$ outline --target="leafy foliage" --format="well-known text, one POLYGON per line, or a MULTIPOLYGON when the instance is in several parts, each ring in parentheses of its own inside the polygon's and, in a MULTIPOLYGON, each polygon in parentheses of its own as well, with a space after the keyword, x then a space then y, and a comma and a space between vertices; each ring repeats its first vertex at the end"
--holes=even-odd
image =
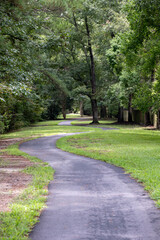
MULTIPOLYGON (((154 84, 158 87, 160 74, 159 65, 160 56, 159 25, 160 20, 158 16, 159 6, 158 1, 133 0, 131 1, 120 0, 108 1, 96 0, 60 1, 52 0, 44 1, 6 0, 0 2, 0 82, 1 86, 0 101, 1 109, 0 132, 26 125, 41 118, 54 119, 62 112, 65 119, 66 111, 74 108, 78 109, 77 105, 83 103, 89 114, 92 106, 93 121, 98 122, 98 113, 102 109, 107 109, 116 116, 119 106, 127 108, 135 107, 141 109, 141 100, 138 96, 137 88, 143 89, 140 83, 145 82, 148 88, 152 89, 151 95, 153 103, 150 108, 147 104, 142 111, 149 109, 154 112, 158 112, 159 106, 159 91, 155 87, 153 82, 158 82, 154 84), (89 106, 89 98, 91 105, 89 106)), ((146 93, 146 101, 148 94, 146 93)))

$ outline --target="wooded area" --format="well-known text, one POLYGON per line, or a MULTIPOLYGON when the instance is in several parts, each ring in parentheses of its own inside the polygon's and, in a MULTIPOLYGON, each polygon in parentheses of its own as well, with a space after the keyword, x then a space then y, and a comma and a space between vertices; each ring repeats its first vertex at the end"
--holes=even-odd
POLYGON ((61 112, 65 119, 66 111, 76 111, 81 110, 81 114, 92 114, 94 123, 98 123, 98 118, 117 117, 119 122, 127 121, 145 124, 154 124, 159 129, 160 91, 160 67, 159 63, 160 49, 160 33, 159 29, 160 21, 160 0, 115 0, 111 1, 107 0, 41 0, 37 1, 29 0, 1 0, 0 5, 0 126, 0 133, 21 127, 42 119, 56 119, 61 112))

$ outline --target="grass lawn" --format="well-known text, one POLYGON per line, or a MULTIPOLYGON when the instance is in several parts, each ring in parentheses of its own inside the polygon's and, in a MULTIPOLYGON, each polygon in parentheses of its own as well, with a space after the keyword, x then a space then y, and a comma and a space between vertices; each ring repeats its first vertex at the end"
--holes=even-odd
POLYGON ((118 130, 102 131, 94 132, 73 136, 66 137, 58 140, 57 145, 61 149, 77 154, 104 161, 115 165, 124 168, 126 171, 128 173, 144 185, 146 190, 149 191, 151 198, 157 201, 158 206, 160 207, 160 132, 151 130, 145 130, 141 128, 134 128, 129 126, 126 128, 122 128, 118 130))
MULTIPOLYGON (((75 132, 84 132, 88 131, 88 129, 86 127, 68 126, 57 126, 57 124, 54 124, 54 120, 52 124, 51 125, 49 120, 49 124, 47 127, 45 121, 43 125, 43 122, 37 124, 38 125, 33 125, 32 127, 28 127, 21 129, 17 131, 13 131, 7 134, 0 135, 1 140, 2 139, 7 138, 18 138, 35 137, 41 137, 54 135, 59 134, 75 132)), ((89 129, 89 131, 94 130, 94 128, 90 129, 89 129)))
MULTIPOLYGON (((67 151, 97 159, 122 167, 135 178, 144 185, 146 190, 149 191, 151 198, 157 201, 158 206, 160 206, 160 131, 146 130, 139 127, 126 125, 127 126, 113 124, 109 121, 101 122, 100 126, 119 128, 115 130, 104 131, 98 128, 74 126, 60 126, 56 125, 61 121, 49 121, 45 122, 41 122, 31 127, 24 128, 18 131, 14 131, 0 136, 1 139, 16 138, 34 138, 59 134, 79 132, 86 132, 79 135, 65 137, 58 140, 56 145, 60 148, 67 151)), ((27 235, 33 225, 37 222, 37 218, 44 207, 48 191, 46 187, 53 178, 54 170, 47 164, 42 162, 38 159, 21 152, 18 148, 18 144, 8 146, 8 150, 1 150, 0 154, 4 151, 11 155, 19 155, 27 158, 36 163, 37 166, 29 167, 23 171, 33 176, 32 184, 10 205, 11 212, 0 213, 0 239, 3 240, 9 239, 16 240, 23 240, 28 239, 27 235)))
MULTIPOLYGON (((89 124, 93 121, 89 120, 83 120, 83 117, 82 120, 78 121, 74 121, 73 120, 72 125, 79 124, 89 124)), ((100 120, 99 123, 101 124, 105 124, 103 125, 107 124, 108 125, 113 123, 117 121, 115 120, 100 120)), ((98 123, 97 126, 99 125, 98 123)))
MULTIPOLYGON (((117 124, 117 120, 116 119, 114 120, 99 120, 99 124, 94 124, 94 127, 97 127, 112 128, 122 129, 127 128, 125 129, 129 128, 127 129, 135 128, 133 129, 139 128, 137 129, 142 128, 140 125, 132 124, 133 125, 125 124, 117 124)), ((85 125, 89 125, 90 127, 93 126, 88 124, 91 124, 92 121, 90 120, 83 120, 83 119, 80 121, 74 121, 74 120, 70 123, 74 126, 75 124, 75 126, 80 124, 81 126, 85 125)))

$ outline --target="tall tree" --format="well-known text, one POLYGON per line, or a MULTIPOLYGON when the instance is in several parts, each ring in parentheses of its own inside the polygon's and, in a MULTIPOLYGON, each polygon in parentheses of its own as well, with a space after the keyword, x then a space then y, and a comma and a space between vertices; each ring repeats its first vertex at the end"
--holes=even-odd
MULTIPOLYGON (((102 48, 102 44, 106 41, 101 42, 98 34, 101 29, 101 38, 106 38, 107 43, 104 47, 108 47, 110 39, 113 38, 114 35, 109 26, 107 30, 104 26, 108 25, 108 22, 112 21, 113 15, 116 9, 118 12, 118 1, 113 1, 112 3, 109 1, 102 1, 96 0, 92 1, 85 0, 81 1, 78 1, 76 5, 73 0, 74 5, 70 5, 70 1, 66 2, 65 11, 62 11, 56 19, 56 31, 53 27, 53 33, 57 36, 58 42, 57 41, 58 47, 50 52, 50 58, 53 61, 58 63, 58 71, 68 72, 72 78, 76 81, 77 85, 86 87, 86 95, 90 98, 92 109, 93 123, 98 123, 98 106, 97 102, 102 88, 104 87, 104 82, 107 80, 102 75, 106 75, 100 66, 102 64, 100 56, 100 52, 102 48), (57 55, 57 48, 61 50, 59 52, 57 55)), ((50 39, 48 45, 52 46, 54 43, 54 39, 50 39)), ((105 69, 105 73, 109 72, 108 69, 105 69)), ((101 55, 105 55, 102 52, 101 55)))

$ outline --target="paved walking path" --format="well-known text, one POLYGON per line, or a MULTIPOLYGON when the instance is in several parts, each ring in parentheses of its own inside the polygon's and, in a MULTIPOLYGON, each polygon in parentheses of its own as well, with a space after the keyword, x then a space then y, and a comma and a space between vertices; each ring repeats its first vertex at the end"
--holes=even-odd
POLYGON ((49 196, 47 204, 48 208, 43 211, 40 218, 40 222, 35 226, 29 237, 33 240, 160 240, 160 212, 155 206, 153 201, 149 199, 148 195, 138 183, 132 179, 121 169, 100 161, 68 153, 55 148, 56 140, 63 136, 57 136, 45 137, 37 139, 21 144, 20 148, 21 150, 39 158, 48 163, 56 170, 54 180, 49 186, 49 196))
POLYGON ((73 120, 66 120, 64 121, 59 123, 58 125, 63 126, 71 126, 71 122, 73 122, 73 120))

